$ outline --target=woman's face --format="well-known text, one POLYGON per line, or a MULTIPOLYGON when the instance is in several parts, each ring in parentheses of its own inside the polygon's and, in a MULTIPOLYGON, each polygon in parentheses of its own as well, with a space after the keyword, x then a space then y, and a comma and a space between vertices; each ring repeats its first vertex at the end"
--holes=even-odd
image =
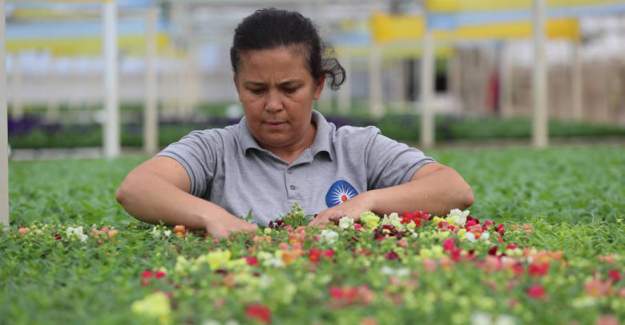
POLYGON ((270 150, 274 149, 281 150, 310 145, 314 139, 315 130, 311 123, 311 118, 313 101, 319 98, 323 87, 323 80, 316 82, 307 68, 306 58, 301 47, 291 46, 262 50, 250 50, 241 53, 238 71, 235 77, 235 82, 240 101, 243 105, 248 126, 252 134, 262 147, 270 150))

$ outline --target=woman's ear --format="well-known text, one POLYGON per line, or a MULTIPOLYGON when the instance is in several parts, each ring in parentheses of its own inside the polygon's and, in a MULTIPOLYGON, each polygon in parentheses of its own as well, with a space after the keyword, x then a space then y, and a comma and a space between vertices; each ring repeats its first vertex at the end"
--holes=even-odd
POLYGON ((325 84, 325 76, 322 76, 317 82, 315 86, 314 99, 317 100, 319 99, 325 84))

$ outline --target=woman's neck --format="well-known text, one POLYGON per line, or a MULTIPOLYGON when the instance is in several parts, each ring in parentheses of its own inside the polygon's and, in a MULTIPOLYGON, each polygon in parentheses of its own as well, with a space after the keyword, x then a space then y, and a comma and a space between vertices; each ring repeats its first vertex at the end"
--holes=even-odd
POLYGON ((265 148, 289 164, 293 163, 303 152, 313 144, 315 139, 317 128, 315 123, 312 121, 304 137, 298 141, 288 146, 284 147, 265 148))

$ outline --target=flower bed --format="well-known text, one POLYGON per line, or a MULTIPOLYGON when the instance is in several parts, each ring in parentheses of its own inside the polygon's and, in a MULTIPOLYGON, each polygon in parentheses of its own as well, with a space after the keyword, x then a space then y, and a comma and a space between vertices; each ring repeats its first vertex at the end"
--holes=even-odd
MULTIPOLYGON (((228 324, 253 322, 264 323, 347 323, 378 324, 426 322, 487 324, 596 322, 607 323, 625 317, 624 259, 617 255, 600 256, 595 260, 570 258, 561 251, 536 249, 525 244, 536 234, 531 224, 497 224, 490 220, 480 220, 465 211, 453 210, 447 217, 433 217, 420 211, 380 217, 372 213, 364 213, 357 222, 346 217, 324 229, 301 227, 304 216, 292 212, 287 219, 260 230, 255 234, 239 234, 228 240, 216 241, 188 231, 182 226, 171 228, 155 226, 144 234, 174 250, 181 250, 177 244, 192 241, 205 241, 209 247, 203 253, 187 254, 181 251, 174 254, 176 260, 148 266, 133 277, 144 293, 127 306, 133 316, 150 323, 168 324, 177 323, 228 324)), ((124 232, 110 227, 66 227, 35 224, 10 230, 8 238, 29 245, 48 246, 52 249, 70 249, 86 245, 101 247, 106 255, 114 253, 124 232)))

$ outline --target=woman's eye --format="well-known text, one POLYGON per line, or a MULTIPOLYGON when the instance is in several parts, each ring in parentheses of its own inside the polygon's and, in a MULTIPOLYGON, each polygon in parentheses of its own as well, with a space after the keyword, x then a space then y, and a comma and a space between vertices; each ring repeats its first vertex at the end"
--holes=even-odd
POLYGON ((293 87, 294 88, 284 88, 284 92, 289 93, 287 94, 291 94, 297 91, 297 88, 293 87))

